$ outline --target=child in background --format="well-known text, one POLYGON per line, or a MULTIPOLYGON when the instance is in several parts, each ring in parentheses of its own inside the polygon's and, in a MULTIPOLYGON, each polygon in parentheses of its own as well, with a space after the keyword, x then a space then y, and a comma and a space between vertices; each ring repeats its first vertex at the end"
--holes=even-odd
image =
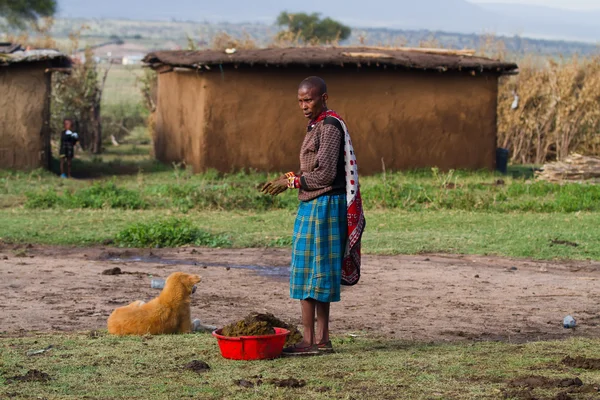
POLYGON ((71 131, 73 123, 71 119, 64 119, 63 123, 64 125, 64 130, 61 134, 60 147, 60 162, 61 178, 71 178, 71 170, 72 160, 74 156, 74 151, 75 145, 78 141, 78 134, 71 131), (67 163, 67 173, 66 175, 64 169, 65 159, 67 163))

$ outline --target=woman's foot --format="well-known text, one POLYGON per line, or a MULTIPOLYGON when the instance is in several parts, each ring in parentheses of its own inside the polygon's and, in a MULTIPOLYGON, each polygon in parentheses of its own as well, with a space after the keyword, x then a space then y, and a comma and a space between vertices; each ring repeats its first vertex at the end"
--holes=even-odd
POLYGON ((322 353, 334 353, 334 350, 331 341, 326 341, 328 342, 318 344, 316 345, 319 352, 322 353))
POLYGON ((288 347, 283 349, 282 355, 287 356, 307 356, 318 355, 319 351, 316 345, 309 345, 302 342, 288 347))

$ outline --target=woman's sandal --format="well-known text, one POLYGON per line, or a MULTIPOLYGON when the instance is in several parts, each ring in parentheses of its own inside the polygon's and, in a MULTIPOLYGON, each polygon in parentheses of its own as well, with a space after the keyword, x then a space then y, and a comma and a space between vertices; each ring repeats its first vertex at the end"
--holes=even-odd
POLYGON ((317 348, 320 353, 334 353, 334 351, 331 340, 330 342, 329 340, 328 342, 317 344, 317 348))
POLYGON ((310 356, 317 355, 320 353, 316 345, 308 346, 304 346, 302 347, 296 344, 283 349, 282 356, 310 356))

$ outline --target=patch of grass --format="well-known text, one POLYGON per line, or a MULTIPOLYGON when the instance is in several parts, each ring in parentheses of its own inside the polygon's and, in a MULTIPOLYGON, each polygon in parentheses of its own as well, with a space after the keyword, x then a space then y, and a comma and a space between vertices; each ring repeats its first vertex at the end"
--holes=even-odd
MULTIPOLYGON (((95 337, 83 334, 58 334, 19 338, 3 337, 0 342, 3 354, 0 381, 0 397, 31 398, 142 398, 151 400, 172 398, 231 399, 347 399, 351 398, 392 399, 503 399, 511 380, 534 375, 555 379, 579 377, 585 384, 599 384, 600 372, 565 367, 560 361, 567 355, 600 358, 600 341, 579 339, 518 345, 500 343, 426 344, 364 338, 334 337, 333 342, 337 352, 331 355, 308 358, 286 358, 269 361, 241 362, 226 360, 220 356, 217 344, 213 337, 205 334, 156 336, 151 338, 117 338, 101 333, 95 337), (34 368, 45 373, 51 378, 46 382, 11 382, 8 378, 25 374, 34 368), (267 383, 269 379, 285 379, 291 377, 306 381, 306 386, 299 388, 279 388, 267 383), (211 366, 209 371, 201 373, 186 370, 182 367, 193 360, 203 360, 211 366), (26 351, 48 347, 51 343, 54 349, 39 356, 27 357, 26 351), (241 379, 255 383, 261 375, 263 384, 248 388, 241 387, 234 382, 241 379)), ((548 389, 535 389, 530 393, 537 398, 551 398, 568 389, 555 387, 548 389)), ((576 395, 578 399, 594 399, 597 393, 576 395)))
POLYGON ((27 200, 25 204, 25 208, 36 209, 41 209, 58 207, 70 209, 77 208, 86 208, 99 209, 104 208, 127 209, 133 210, 146 208, 147 204, 141 197, 139 192, 119 187, 113 182, 98 182, 89 187, 72 192, 66 191, 60 196, 52 189, 40 192, 32 192, 26 193, 27 200))
POLYGON ((117 234, 116 239, 117 244, 124 247, 177 247, 189 244, 206 247, 227 247, 231 246, 231 242, 225 235, 215 235, 204 231, 194 226, 189 220, 176 218, 165 219, 151 222, 133 224, 117 234))
MULTIPOLYGON (((94 186, 85 180, 62 180, 42 171, 27 173, 0 171, 0 238, 28 243, 83 245, 98 243, 115 236, 133 224, 162 220, 167 215, 186 219, 199 229, 228 237, 234 247, 289 247, 298 200, 295 192, 287 192, 276 198, 263 195, 258 191, 262 184, 277 175, 247 171, 225 174, 214 171, 196 174, 180 165, 151 164, 163 169, 156 172, 146 171, 136 159, 145 147, 121 146, 107 149, 102 162, 85 159, 82 166, 98 165, 97 170, 131 174, 96 180, 94 186)), ((562 185, 531 181, 483 172, 450 171, 445 173, 432 169, 364 177, 361 183, 368 224, 363 243, 365 253, 388 254, 413 254, 423 252, 444 252, 524 257, 539 259, 600 259, 600 186, 573 183, 562 185), (580 246, 552 245, 551 240, 574 242, 580 246)), ((513 171, 518 176, 524 175, 523 170, 513 171)))
MULTIPOLYGON (((435 211, 415 212, 375 210, 366 212, 367 228, 363 240, 363 251, 368 254, 414 254, 430 252, 446 252, 458 254, 473 254, 545 259, 584 259, 600 260, 600 213, 569 214, 565 213, 541 214, 468 212, 458 211, 435 211), (577 247, 553 244, 554 239, 576 243, 577 247)), ((0 239, 20 243, 35 243, 57 245, 84 245, 97 244, 108 238, 114 239, 118 233, 137 223, 149 223, 165 219, 165 212, 160 210, 116 210, 112 209, 92 210, 71 210, 67 215, 63 209, 36 210, 18 209, 0 209, 0 239)), ((233 247, 289 247, 296 212, 292 210, 277 210, 262 213, 221 211, 191 211, 186 214, 172 213, 173 217, 188 220, 194 227, 218 235, 227 235, 233 247)))
POLYGON ((468 174, 464 172, 450 172, 443 175, 434 169, 431 177, 417 173, 400 173, 388 174, 384 179, 381 175, 363 179, 362 189, 363 201, 367 209, 380 208, 419 211, 426 209, 501 212, 513 211, 542 213, 561 212, 600 211, 600 186, 592 184, 569 183, 562 185, 540 181, 527 181, 520 179, 502 178, 483 173, 468 174))
POLYGON ((151 197, 160 201, 156 201, 154 205, 158 208, 176 208, 183 211, 194 209, 203 210, 247 210, 262 211, 285 208, 289 209, 297 207, 298 201, 295 197, 290 195, 278 197, 266 196, 258 191, 255 184, 249 183, 238 183, 224 179, 220 181, 204 181, 191 183, 150 185, 145 188, 145 192, 151 197))
MULTIPOLYGON (((469 173, 462 171, 442 173, 434 169, 364 177, 362 183, 363 204, 367 210, 383 209, 416 212, 427 210, 446 210, 503 213, 507 212, 550 213, 571 213, 585 211, 600 212, 600 185, 572 183, 561 185, 540 181, 526 181, 519 178, 501 177, 487 172, 469 173)), ((298 201, 295 193, 289 192, 274 198, 258 192, 261 185, 275 176, 252 172, 222 174, 212 171, 201 174, 194 174, 180 166, 170 167, 159 164, 145 165, 126 160, 142 156, 148 147, 128 145, 110 148, 110 153, 87 160, 79 160, 74 167, 76 177, 80 168, 93 175, 114 169, 120 174, 130 174, 103 180, 99 185, 113 192, 135 192, 139 198, 136 206, 182 211, 199 210, 238 210, 261 211, 282 209, 293 210, 297 207, 298 201)), ((75 196, 87 196, 85 183, 74 181, 66 182, 47 176, 35 179, 18 174, 11 178, 0 177, 0 191, 13 196, 7 203, 13 205, 24 197, 26 206, 42 208, 61 203, 51 191, 65 189, 75 196), (2 190, 2 179, 5 186, 2 190)), ((73 208, 96 207, 96 201, 75 201, 64 203, 73 208)))

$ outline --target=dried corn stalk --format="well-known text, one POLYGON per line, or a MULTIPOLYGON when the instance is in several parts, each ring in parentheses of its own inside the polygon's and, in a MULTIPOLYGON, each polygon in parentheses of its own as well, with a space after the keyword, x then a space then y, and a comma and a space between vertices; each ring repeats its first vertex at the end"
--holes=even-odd
POLYGON ((600 155, 600 57, 580 60, 576 58, 567 61, 557 62, 553 60, 548 61, 546 67, 540 67, 526 60, 521 63, 519 77, 503 78, 500 89, 498 115, 498 146, 510 149, 513 163, 527 163, 540 164, 552 160, 563 160, 572 152, 576 151, 590 155, 600 155), (519 96, 519 105, 515 110, 512 106, 515 96, 519 96))

